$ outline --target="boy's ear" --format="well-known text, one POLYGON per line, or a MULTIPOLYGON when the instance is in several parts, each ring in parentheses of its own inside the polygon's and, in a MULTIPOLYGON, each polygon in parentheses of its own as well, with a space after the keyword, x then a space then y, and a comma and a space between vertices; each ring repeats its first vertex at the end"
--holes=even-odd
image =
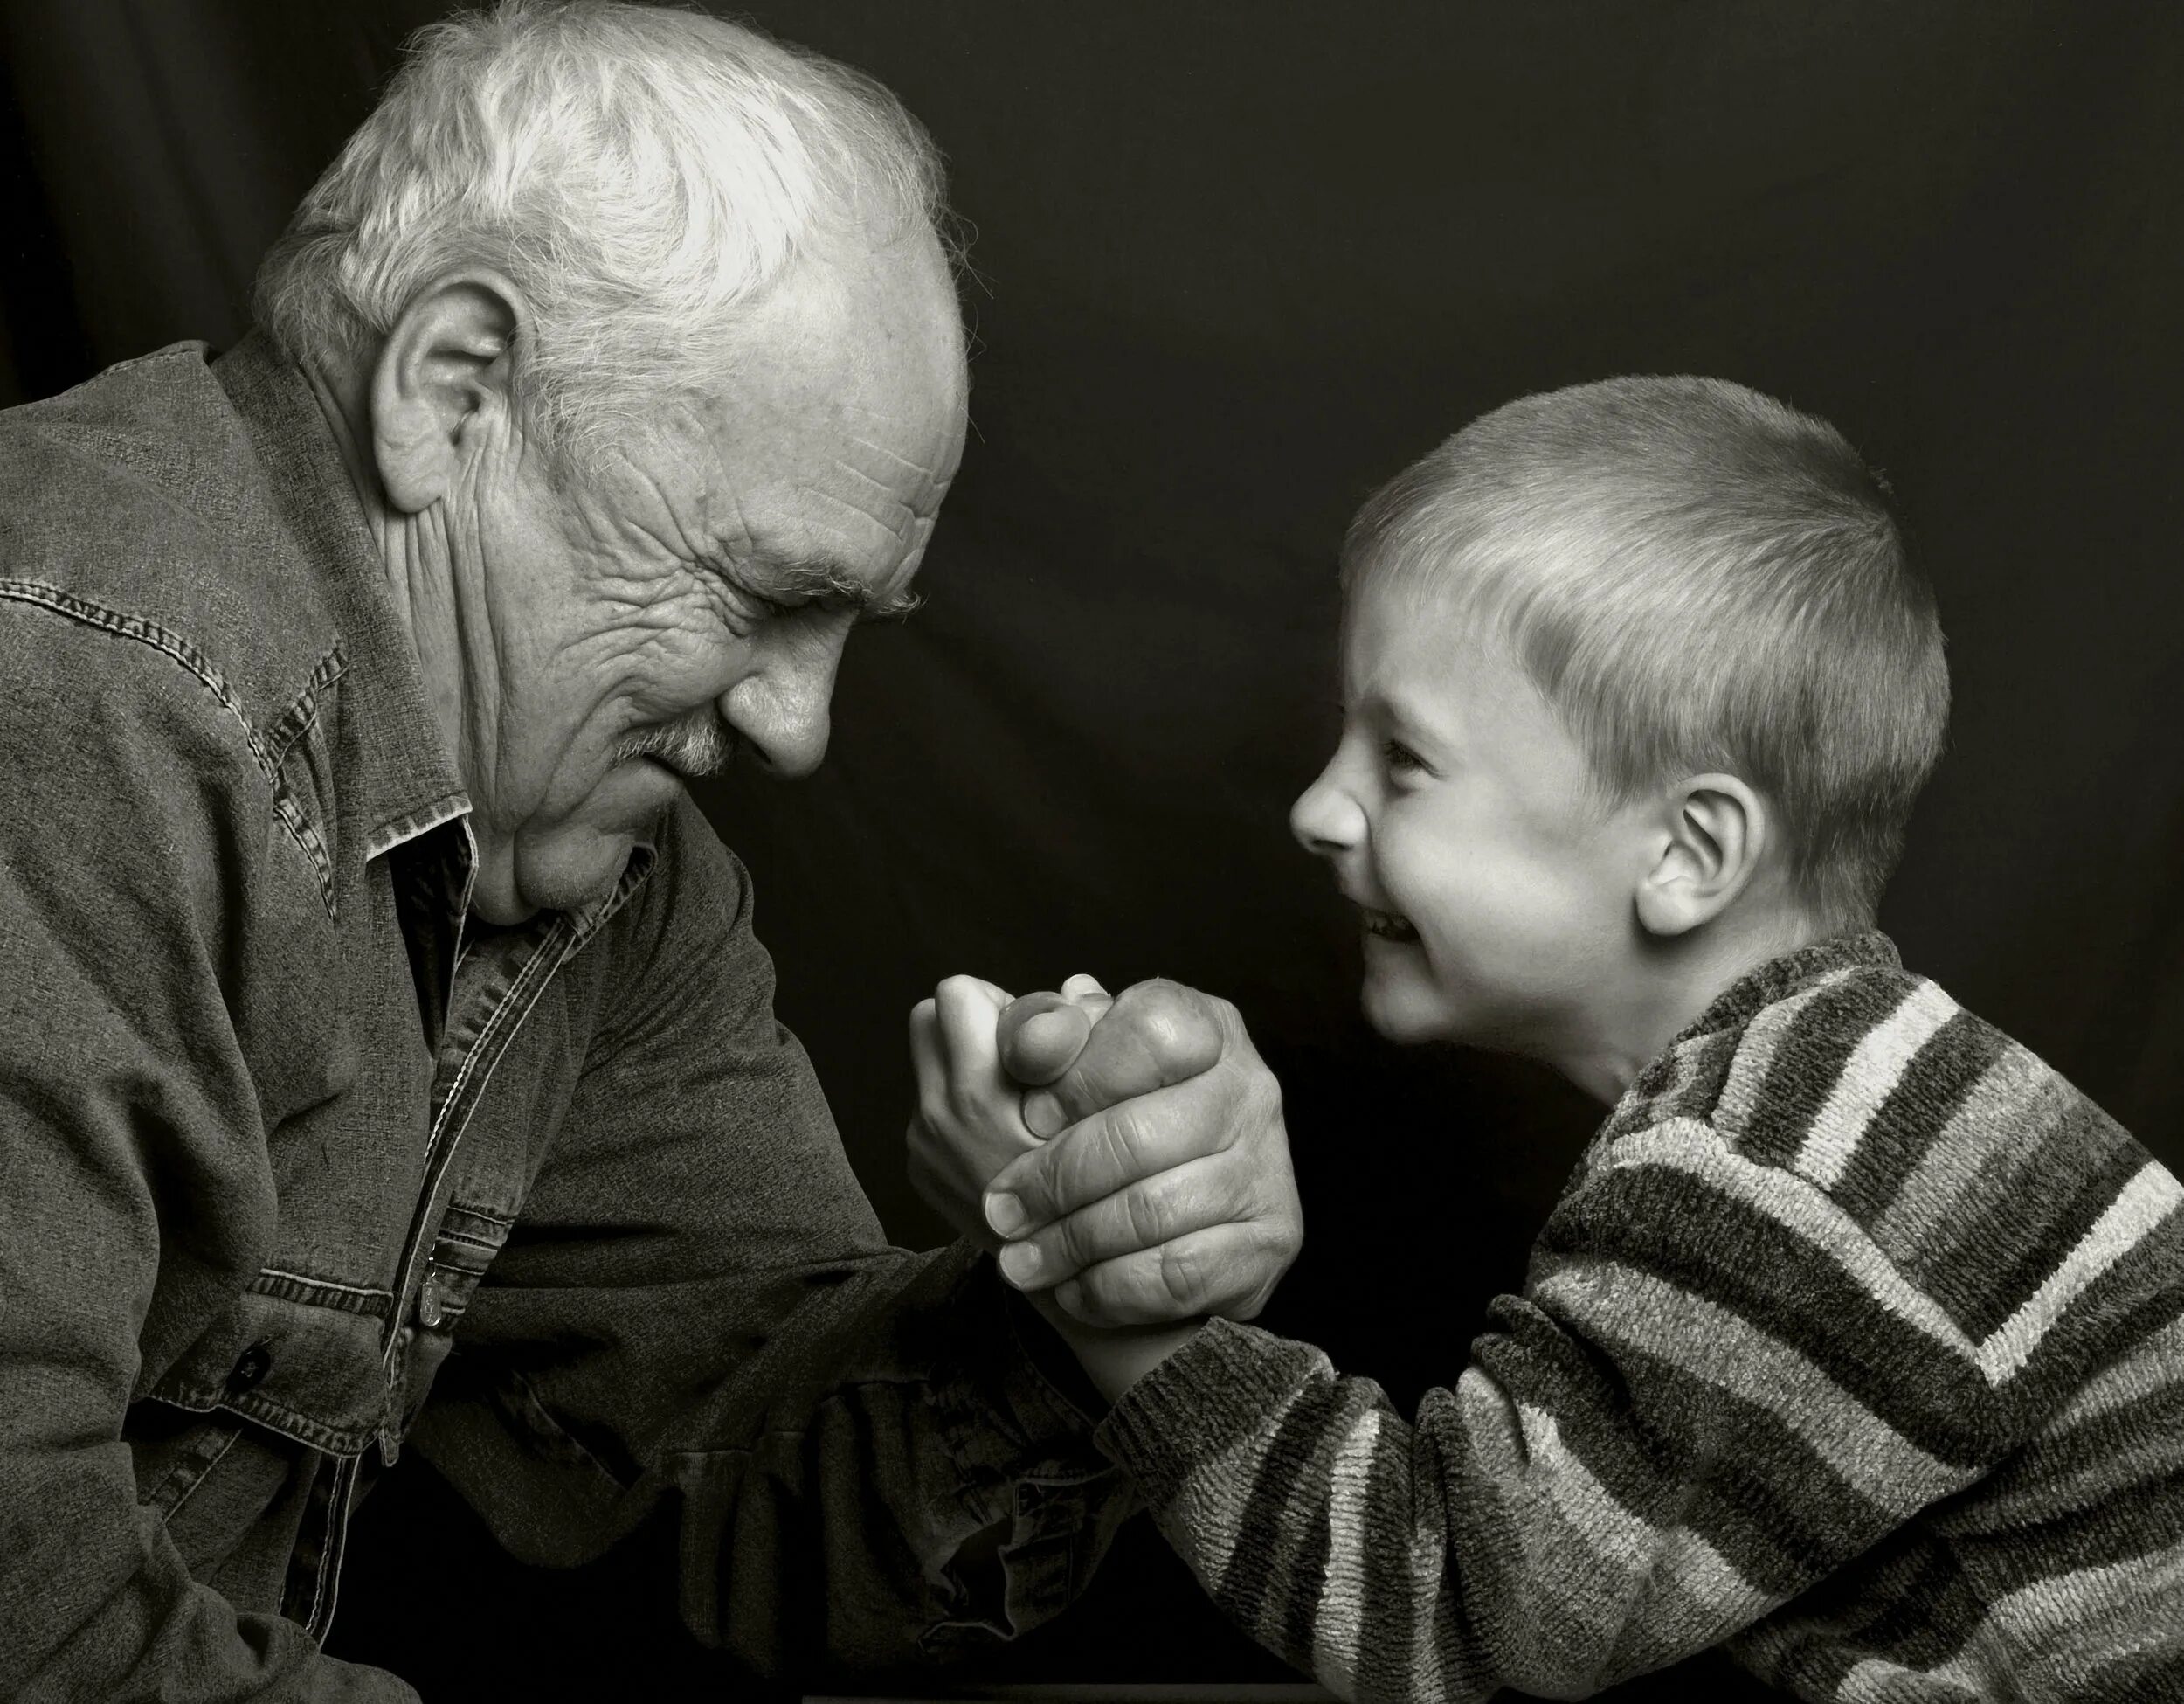
POLYGON ((1689 778, 1669 791, 1662 801, 1655 859, 1641 881, 1636 896, 1638 919, 1649 934, 1666 937, 1683 934, 1720 915, 1754 879, 1766 849, 1771 826, 1766 803, 1755 791, 1733 775, 1710 773, 1689 778))
POLYGON ((460 461, 463 433, 489 412, 509 406, 515 338, 528 324, 528 306, 514 286, 499 274, 479 270, 439 280, 411 298, 387 336, 371 372, 370 395, 372 447, 381 481, 392 508, 409 514, 422 511, 447 495, 460 461))

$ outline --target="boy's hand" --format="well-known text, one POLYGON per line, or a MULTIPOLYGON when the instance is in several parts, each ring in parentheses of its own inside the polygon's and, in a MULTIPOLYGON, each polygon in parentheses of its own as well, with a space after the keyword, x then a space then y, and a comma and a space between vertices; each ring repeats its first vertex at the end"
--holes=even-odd
MULTIPOLYGON (((1174 983, 1155 980, 1128 988, 1097 1021, 1078 1056, 1050 1085, 1023 1096, 1019 1140, 985 1195, 987 1223, 1013 1241, 1001 1257, 1004 1274, 1024 1290, 1055 1289, 1055 1301, 1075 1318, 1099 1326, 1144 1324, 1213 1313, 1248 1320, 1259 1312, 1302 1245, 1302 1216, 1287 1148, 1278 1085, 1258 1056, 1233 1005, 1174 983)), ((1049 1003, 1017 1019, 1019 1044, 1055 1007, 1049 1003)), ((1041 1071, 1060 1046, 1049 1052, 1023 1062, 1041 1071)), ((1072 1022, 1064 1016, 1042 1021, 1055 1029, 1072 1022)))
POLYGON ((1095 1023, 1113 1002, 1094 978, 1081 974, 1064 982, 1061 993, 1039 993, 1014 1000, 995 985, 971 976, 949 977, 910 1013, 909 1041, 918 1087, 918 1111, 906 1132, 909 1179, 918 1193, 957 1230, 990 1247, 999 1246, 981 1212, 980 1194, 995 1172, 1039 1140, 1021 1119, 1024 1085, 1050 1084, 1074 1065, 1095 1023))
POLYGON ((1000 1068, 997 1022, 1011 998, 1006 991, 980 979, 960 975, 946 979, 909 1014, 909 1043, 917 1084, 917 1110, 906 1132, 909 1178, 919 1195, 957 1230, 990 1247, 997 1246, 979 1209, 984 1183, 1016 1155, 1038 1144, 1020 1117, 1022 1089, 1000 1068))

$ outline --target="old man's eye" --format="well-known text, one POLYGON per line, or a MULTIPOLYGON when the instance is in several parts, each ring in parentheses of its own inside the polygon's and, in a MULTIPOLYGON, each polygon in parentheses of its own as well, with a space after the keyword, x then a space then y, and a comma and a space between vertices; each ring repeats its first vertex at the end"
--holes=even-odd
POLYGON ((709 558, 699 558, 697 565, 725 590, 748 619, 768 620, 786 615, 801 607, 801 601, 774 595, 763 588, 747 564, 709 558))
POLYGON ((788 616, 805 606, 802 599, 772 594, 746 578, 736 578, 729 581, 737 599, 750 615, 762 620, 771 620, 788 616))

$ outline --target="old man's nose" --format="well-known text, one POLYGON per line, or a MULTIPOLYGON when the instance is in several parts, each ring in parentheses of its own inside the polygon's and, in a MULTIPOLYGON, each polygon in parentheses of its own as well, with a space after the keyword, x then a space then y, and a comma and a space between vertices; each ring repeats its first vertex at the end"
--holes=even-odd
POLYGON ((1337 784, 1332 764, 1296 800, 1289 815, 1292 834, 1305 849, 1321 856, 1333 856, 1358 844, 1364 836, 1365 822, 1363 811, 1348 791, 1337 784))
POLYGON ((831 734, 831 696, 835 674, 831 655, 822 667, 814 661, 767 669, 746 677, 729 690, 720 704, 723 717, 741 738, 741 744, 766 772, 782 779, 798 779, 811 774, 823 760, 831 734))

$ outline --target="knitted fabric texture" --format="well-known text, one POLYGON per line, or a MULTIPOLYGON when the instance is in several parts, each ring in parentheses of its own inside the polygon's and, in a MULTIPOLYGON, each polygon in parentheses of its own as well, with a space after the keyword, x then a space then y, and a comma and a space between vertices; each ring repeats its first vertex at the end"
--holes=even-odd
POLYGON ((1902 967, 1885 937, 1870 933, 1802 948, 1739 981, 1638 1077, 1592 1143, 1535 1245, 1524 1294, 1496 1299, 1462 1374, 1404 1420, 1370 1380, 1342 1376, 1313 1348, 1218 1320, 1127 1393, 1101 1432, 1102 1445, 1137 1478, 1165 1533, 1219 1604, 1252 1635, 1348 1699, 1479 1700, 1500 1687, 1572 1698, 1721 1642, 1757 1674, 1799 1697, 1835 1701, 2184 1701, 2184 1191, 2129 1135, 2036 1057, 1902 967))

